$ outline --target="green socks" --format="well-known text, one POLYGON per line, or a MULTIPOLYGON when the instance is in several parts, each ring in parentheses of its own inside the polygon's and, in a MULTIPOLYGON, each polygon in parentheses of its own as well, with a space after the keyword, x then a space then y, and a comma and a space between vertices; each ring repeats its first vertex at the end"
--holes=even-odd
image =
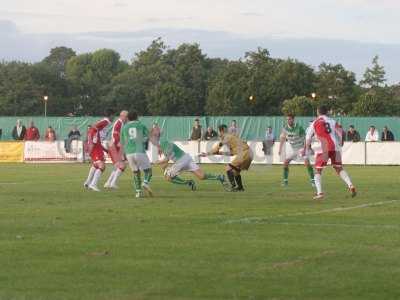
POLYGON ((145 170, 144 171, 144 182, 145 184, 149 184, 151 180, 152 176, 152 169, 150 168, 145 170))
POLYGON ((141 178, 140 171, 138 172, 134 172, 134 185, 137 192, 140 192, 141 190, 141 178))
POLYGON ((176 176, 172 178, 171 177, 171 182, 175 184, 182 185, 188 185, 190 181, 186 180, 183 179, 177 176, 176 176))
POLYGON ((221 176, 217 175, 206 173, 204 177, 204 180, 220 180, 220 177, 221 176))
POLYGON ((284 167, 283 172, 283 179, 284 183, 287 183, 288 182, 289 172, 289 167, 284 167))

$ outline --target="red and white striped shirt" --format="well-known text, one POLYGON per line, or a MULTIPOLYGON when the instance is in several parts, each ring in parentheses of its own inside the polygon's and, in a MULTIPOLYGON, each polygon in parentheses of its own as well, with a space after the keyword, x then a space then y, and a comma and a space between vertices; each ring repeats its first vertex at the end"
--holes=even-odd
POLYGON ((342 131, 338 123, 334 120, 324 115, 317 118, 311 125, 307 133, 306 139, 308 143, 311 142, 312 138, 315 137, 317 143, 319 143, 319 147, 314 148, 315 153, 325 153, 333 151, 341 151, 342 143, 342 131))
POLYGON ((120 141, 120 137, 122 128, 124 124, 124 122, 120 119, 118 119, 114 124, 112 130, 112 142, 115 146, 119 146, 118 145, 120 141))
POLYGON ((98 134, 99 137, 101 141, 104 141, 107 136, 107 128, 111 123, 111 121, 107 118, 103 118, 105 119, 100 120, 93 125, 93 127, 97 130, 98 134))

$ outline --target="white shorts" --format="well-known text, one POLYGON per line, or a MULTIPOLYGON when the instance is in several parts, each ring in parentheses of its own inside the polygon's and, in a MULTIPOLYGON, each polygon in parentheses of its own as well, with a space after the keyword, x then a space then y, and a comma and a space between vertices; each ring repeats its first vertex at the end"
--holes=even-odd
POLYGON ((165 170, 165 175, 172 178, 178 175, 179 175, 180 172, 187 171, 191 172, 199 170, 199 166, 194 162, 192 158, 189 154, 185 154, 185 155, 165 170))
POLYGON ((282 161, 291 160, 299 162, 303 162, 305 160, 310 158, 304 154, 304 149, 303 147, 299 148, 296 148, 291 145, 288 143, 287 142, 284 148, 284 152, 283 154, 282 161))
POLYGON ((152 168, 151 167, 151 164, 147 155, 148 154, 142 153, 136 153, 132 154, 128 154, 126 155, 128 163, 131 169, 135 172, 140 170, 141 171, 152 168))

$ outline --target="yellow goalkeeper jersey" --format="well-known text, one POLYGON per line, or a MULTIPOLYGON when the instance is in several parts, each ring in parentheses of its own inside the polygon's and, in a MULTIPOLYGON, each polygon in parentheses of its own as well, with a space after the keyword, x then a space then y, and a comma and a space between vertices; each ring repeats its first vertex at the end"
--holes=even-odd
POLYGON ((245 142, 236 136, 231 134, 225 134, 223 138, 221 140, 221 145, 225 145, 229 148, 231 155, 237 155, 240 153, 244 153, 242 152, 247 151, 250 149, 246 142, 245 142))

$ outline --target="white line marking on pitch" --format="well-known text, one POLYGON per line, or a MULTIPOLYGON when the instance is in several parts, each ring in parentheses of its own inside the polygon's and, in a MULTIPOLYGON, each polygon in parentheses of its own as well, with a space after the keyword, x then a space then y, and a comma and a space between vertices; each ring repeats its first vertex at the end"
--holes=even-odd
POLYGON ((374 228, 393 229, 400 229, 400 225, 396 225, 374 224, 354 224, 332 223, 310 223, 288 222, 271 222, 267 221, 269 222, 265 222, 265 224, 277 225, 298 226, 302 226, 323 227, 332 227, 363 228, 374 228))
POLYGON ((390 201, 385 201, 370 203, 363 204, 355 206, 345 207, 339 207, 335 208, 316 211, 301 212, 289 214, 281 214, 272 216, 262 217, 250 217, 225 221, 222 223, 226 224, 245 223, 243 224, 249 223, 253 223, 262 222, 278 218, 292 217, 301 216, 315 215, 329 213, 339 212, 353 210, 366 208, 371 207, 381 206, 400 202, 400 200, 388 200, 390 201))

